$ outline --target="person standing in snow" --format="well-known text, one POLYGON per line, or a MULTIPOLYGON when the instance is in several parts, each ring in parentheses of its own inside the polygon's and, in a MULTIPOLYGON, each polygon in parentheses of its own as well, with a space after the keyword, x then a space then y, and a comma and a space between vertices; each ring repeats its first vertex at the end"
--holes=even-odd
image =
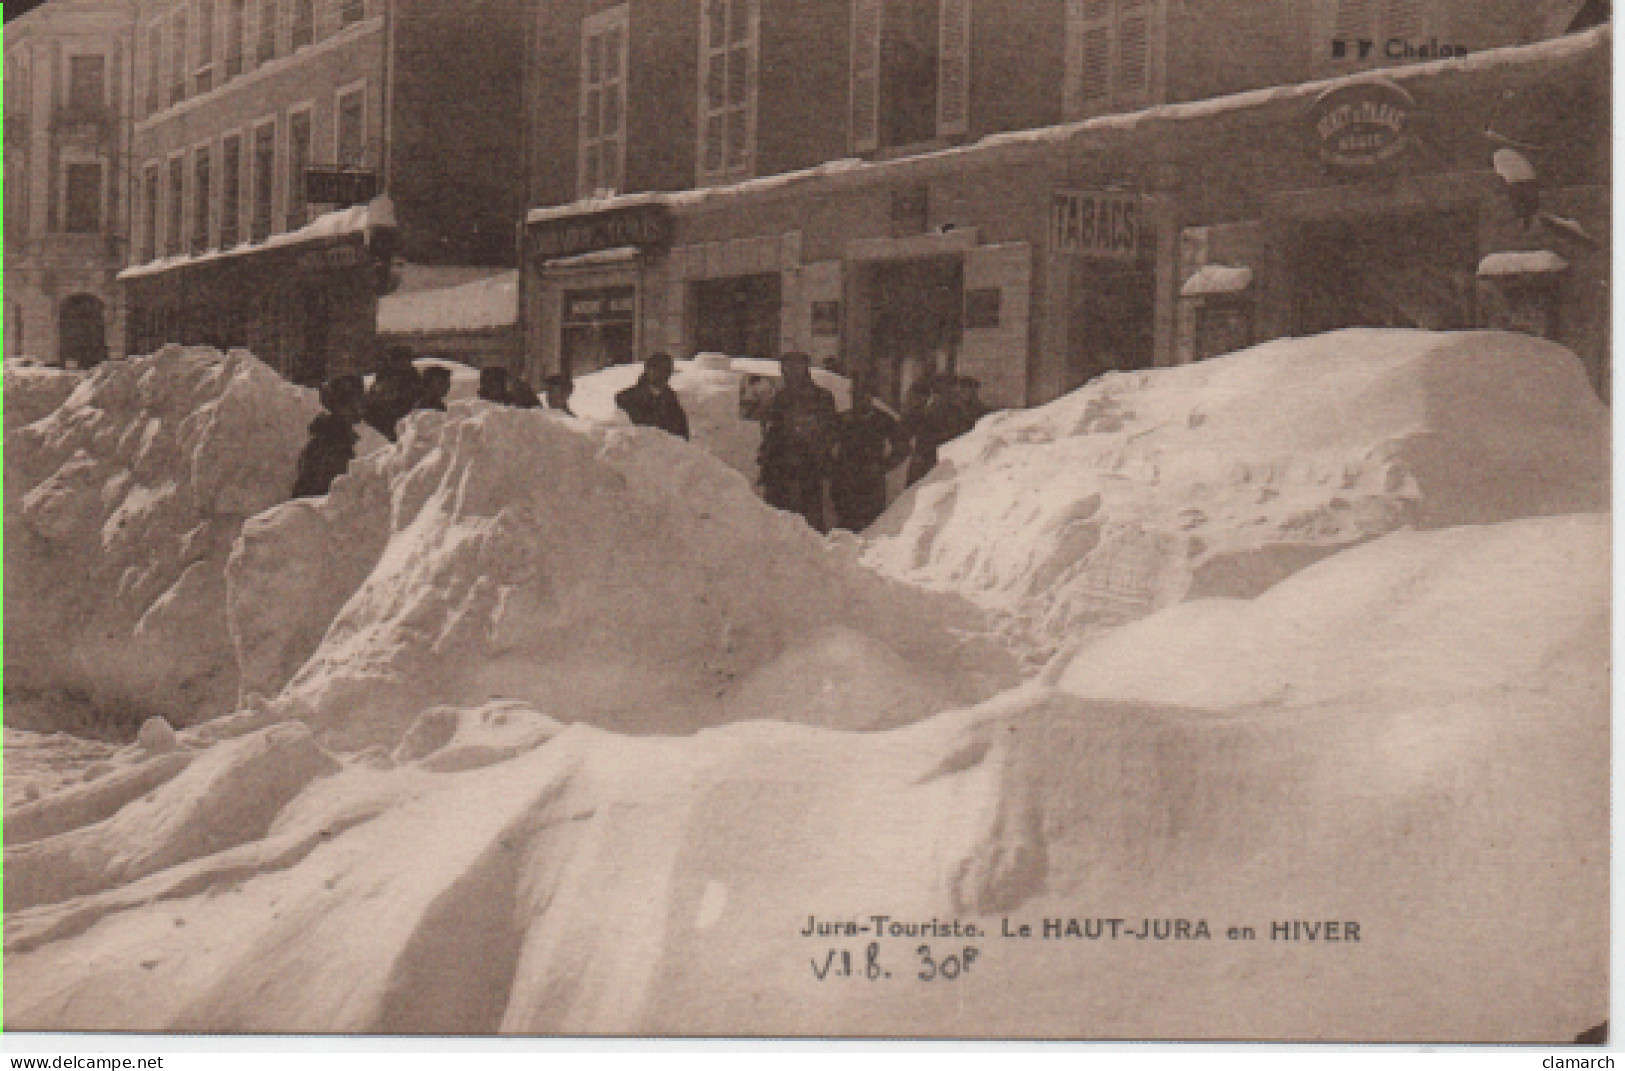
POLYGON ((509 388, 508 372, 506 368, 498 367, 481 368, 477 398, 497 404, 507 405, 512 403, 509 388))
POLYGON ((447 408, 446 400, 451 389, 452 375, 451 370, 441 366, 432 366, 422 370, 420 394, 415 407, 416 410, 429 410, 445 412, 447 408))
POLYGON ((573 383, 568 373, 557 373, 547 377, 544 382, 546 406, 549 410, 561 412, 571 416, 575 415, 569 404, 570 398, 573 393, 573 383))
POLYGON ((674 360, 668 353, 657 352, 646 360, 643 372, 635 385, 618 393, 615 397, 616 406, 626 413, 634 425, 655 427, 687 440, 690 434, 688 420, 679 400, 669 384, 674 370, 674 360))
POLYGON ((831 495, 838 527, 860 533, 877 519, 886 507, 886 474, 902 460, 906 452, 899 423, 892 415, 876 407, 867 376, 861 373, 852 380, 852 408, 838 416, 835 427, 831 495))
POLYGON ((414 365, 411 349, 403 346, 392 346, 386 351, 383 363, 363 401, 363 418, 392 443, 397 439, 397 423, 415 408, 422 389, 421 379, 414 365))
POLYGON ((358 435, 354 427, 361 421, 365 387, 360 376, 349 375, 333 378, 322 385, 319 397, 324 409, 309 425, 310 438, 298 459, 297 472, 292 494, 294 498, 323 496, 327 494, 333 481, 345 472, 353 458, 358 435))
POLYGON ((910 487, 926 476, 936 464, 938 447, 953 437, 949 432, 954 421, 950 378, 940 374, 935 359, 924 361, 920 374, 909 387, 903 399, 902 427, 905 440, 909 443, 911 455, 907 472, 907 483, 910 487))
POLYGON ((833 395, 812 381, 808 355, 801 353, 788 353, 781 360, 782 383, 763 413, 763 434, 759 460, 764 497, 769 505, 802 515, 813 528, 821 532, 828 531, 823 517, 823 482, 828 470, 837 410, 833 395))

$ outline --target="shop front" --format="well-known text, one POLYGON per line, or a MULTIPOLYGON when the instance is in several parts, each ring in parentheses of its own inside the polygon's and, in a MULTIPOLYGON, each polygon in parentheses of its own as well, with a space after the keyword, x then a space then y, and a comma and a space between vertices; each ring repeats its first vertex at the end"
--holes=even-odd
POLYGON ((654 200, 611 207, 571 206, 533 211, 525 226, 520 277, 521 336, 524 355, 518 372, 535 383, 559 371, 576 378, 612 365, 631 363, 644 357, 645 322, 671 240, 671 217, 668 207, 654 200))
POLYGON ((119 277, 130 311, 130 353, 148 354, 169 343, 245 349, 296 383, 313 387, 333 375, 364 373, 373 367, 378 346, 376 328, 379 293, 388 280, 394 245, 393 227, 366 227, 364 209, 350 210, 346 226, 315 224, 257 247, 162 261, 126 269, 119 277))

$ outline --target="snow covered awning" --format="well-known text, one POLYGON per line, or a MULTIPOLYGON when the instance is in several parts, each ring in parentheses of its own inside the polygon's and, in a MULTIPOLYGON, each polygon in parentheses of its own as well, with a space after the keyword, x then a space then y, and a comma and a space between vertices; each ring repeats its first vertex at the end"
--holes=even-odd
POLYGON ((518 273, 513 269, 465 284, 438 289, 393 294, 379 300, 377 326, 379 333, 388 335, 469 332, 513 327, 517 320, 518 296, 518 273))
POLYGON ((1186 281, 1181 290, 1181 296, 1186 298, 1237 294, 1245 291, 1252 285, 1253 273, 1251 267, 1210 264, 1202 267, 1186 281))
POLYGON ((376 230, 396 228, 396 221, 393 203, 386 194, 369 203, 326 213, 294 231, 272 235, 257 243, 245 242, 228 249, 166 257, 123 269, 115 278, 120 281, 151 276, 181 268, 201 266, 274 250, 324 242, 332 242, 359 235, 369 235, 376 230))
POLYGON ((580 268, 629 263, 636 259, 640 251, 638 246, 620 246, 607 249, 565 257, 550 259, 543 264, 545 270, 554 270, 580 268))
POLYGON ((1484 257, 1479 263, 1477 275, 1488 278, 1559 273, 1568 269, 1569 262, 1558 254, 1549 250, 1511 251, 1492 253, 1484 257))

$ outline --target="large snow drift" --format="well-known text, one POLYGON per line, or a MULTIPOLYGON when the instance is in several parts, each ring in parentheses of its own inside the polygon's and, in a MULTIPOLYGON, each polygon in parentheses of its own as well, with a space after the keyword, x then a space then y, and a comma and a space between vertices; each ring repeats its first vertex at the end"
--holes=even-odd
POLYGON ((1121 623, 1189 598, 1210 595, 1251 596, 1334 551, 1406 526, 1429 528, 1608 508, 1608 418, 1574 355, 1559 345, 1516 334, 1358 329, 1264 344, 1233 355, 1177 368, 1113 374, 1040 409, 996 414, 941 452, 942 464, 873 526, 865 560, 883 573, 931 588, 957 591, 1002 614, 1042 652, 1083 628, 1121 623))
POLYGON ((109 363, 81 376, 5 368, 5 670, 7 689, 57 689, 73 692, 129 722, 142 712, 160 713, 183 722, 233 709, 238 683, 226 626, 223 569, 243 520, 287 497, 308 423, 318 410, 314 393, 288 384, 248 353, 169 347, 149 358, 109 363))
MULTIPOLYGON (((871 735, 753 722, 676 738, 624 738, 582 725, 564 729, 525 706, 426 715, 389 758, 378 752, 339 764, 286 724, 208 745, 203 728, 182 735, 190 766, 113 818, 8 848, 6 866, 34 906, 7 910, 8 1027, 265 1031, 870 1034, 1564 1041, 1607 1017, 1608 519, 1565 516, 1385 538, 1304 570, 1257 601, 1207 600, 1159 614, 1058 662, 1044 680, 974 708, 871 735), (185 804, 236 771, 267 785, 231 835, 185 804), (876 914, 911 928, 884 934, 801 936, 810 919, 871 925, 876 914), (1166 660, 1124 655, 1162 645, 1201 662, 1170 680, 1166 660), (921 932, 928 921, 977 926, 976 936, 921 932), (1268 636, 1269 657, 1253 659, 1247 635, 1268 636), (268 774, 272 753, 298 757, 268 774)), ((137 770, 166 758, 131 749, 120 763, 137 770)), ((53 796, 33 805, 33 827, 49 830, 53 796)))
POLYGON ((896 724, 982 696, 1015 681, 1014 663, 989 638, 977 639, 982 614, 956 596, 914 591, 859 567, 849 545, 826 542, 796 517, 763 506, 741 476, 699 449, 656 430, 599 428, 550 412, 456 402, 449 414, 414 415, 396 448, 356 463, 325 499, 290 503, 253 519, 245 528, 229 568, 231 619, 246 692, 271 698, 350 747, 390 741, 426 706, 521 698, 558 717, 640 732, 679 732, 742 717, 768 716, 853 729, 896 724))

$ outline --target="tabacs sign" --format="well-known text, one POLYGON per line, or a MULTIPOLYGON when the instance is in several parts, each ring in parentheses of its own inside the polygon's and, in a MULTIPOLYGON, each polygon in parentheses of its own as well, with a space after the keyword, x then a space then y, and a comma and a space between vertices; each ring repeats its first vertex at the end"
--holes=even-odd
POLYGON ((539 221, 529 225, 531 254, 540 261, 630 246, 642 248, 667 244, 672 236, 668 207, 660 204, 646 204, 606 210, 589 215, 539 221))
POLYGON ((1051 215, 1051 248, 1053 252, 1122 260, 1136 260, 1142 253, 1142 218, 1140 197, 1136 193, 1115 191, 1054 191, 1051 215))
POLYGON ((1319 158, 1331 170, 1348 173, 1368 172, 1395 164, 1411 144, 1414 137, 1410 129, 1416 109, 1415 101, 1403 88, 1384 78, 1351 83, 1328 90, 1320 95, 1311 107, 1309 117, 1319 158))

